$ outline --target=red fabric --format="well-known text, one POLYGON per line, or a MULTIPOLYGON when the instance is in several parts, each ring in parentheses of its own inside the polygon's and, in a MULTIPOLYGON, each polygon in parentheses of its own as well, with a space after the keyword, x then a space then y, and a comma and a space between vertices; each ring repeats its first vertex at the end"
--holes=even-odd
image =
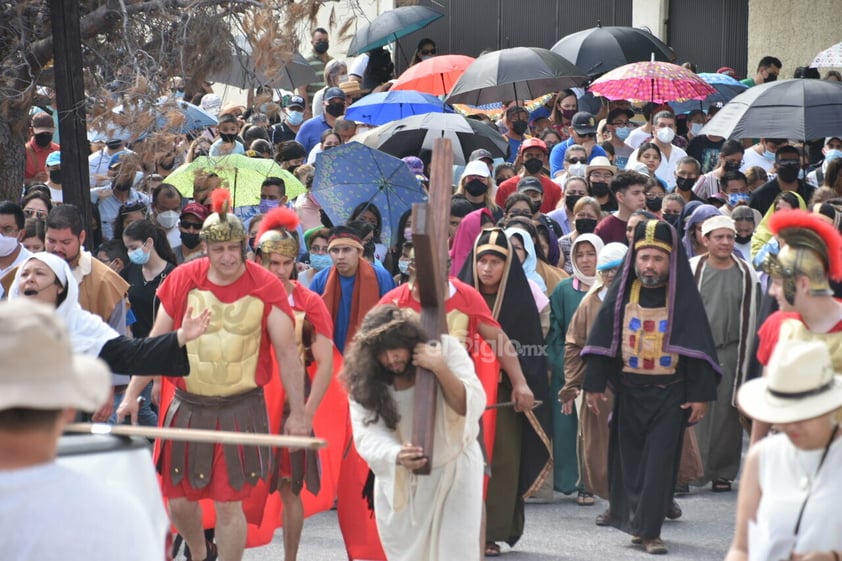
POLYGON ((317 334, 323 335, 332 341, 333 339, 333 322, 325 304, 320 295, 308 289, 296 281, 291 281, 294 287, 292 294, 294 302, 293 309, 299 311, 303 311, 317 334))
MULTIPOLYGON (((781 324, 788 319, 795 319, 801 321, 801 316, 796 312, 789 312, 777 311, 769 316, 760 327, 758 331, 759 343, 757 353, 757 359, 763 366, 767 365, 778 342, 781 324)), ((842 321, 839 321, 828 333, 842 332, 842 321)), ((836 300, 842 302, 842 298, 836 300)))
POLYGON ((627 222, 620 220, 615 214, 611 214, 598 223, 594 232, 605 244, 613 242, 622 243, 628 246, 628 240, 626 236, 626 232, 627 222))
MULTIPOLYGON (((544 194, 541 207, 540 212, 545 214, 555 210, 562 197, 561 187, 543 174, 537 177, 541 182, 544 194)), ((498 189, 495 195, 495 202, 500 208, 505 208, 505 202, 509 195, 517 191, 517 185, 522 176, 515 176, 508 179, 498 186, 498 189)))
MULTIPOLYGON (((379 282, 373 266, 364 259, 360 257, 351 304, 348 327, 345 340, 345 348, 353 338, 367 312, 376 305, 379 294, 379 282)), ((322 297, 332 318, 337 318, 342 299, 340 278, 336 268, 332 267, 329 272, 322 297)))
MULTIPOLYGON (((284 287, 277 277, 253 262, 247 261, 244 274, 231 285, 219 286, 210 282, 207 277, 210 264, 209 259, 203 258, 180 265, 165 278, 156 293, 164 309, 173 320, 175 330, 180 327, 187 305, 187 301, 190 291, 196 289, 210 291, 223 303, 233 303, 246 296, 255 296, 266 304, 263 315, 263 329, 265 335, 266 321, 272 307, 276 307, 294 321, 294 317, 284 287)), ((262 387, 270 380, 274 366, 273 356, 269 353, 271 342, 268 335, 261 337, 258 363, 255 378, 257 384, 262 387)), ((183 378, 168 379, 182 390, 186 388, 183 378)), ((200 311, 194 309, 194 314, 200 311)))
POLYGON ((49 154, 55 151, 60 151, 60 146, 52 141, 49 146, 42 148, 35 143, 33 138, 27 143, 25 148, 26 154, 25 165, 24 180, 32 180, 36 174, 46 170, 46 160, 49 154))

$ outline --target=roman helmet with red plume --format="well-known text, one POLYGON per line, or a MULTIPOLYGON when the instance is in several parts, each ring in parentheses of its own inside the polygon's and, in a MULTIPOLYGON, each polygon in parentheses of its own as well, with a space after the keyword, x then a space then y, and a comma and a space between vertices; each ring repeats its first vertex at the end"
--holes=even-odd
POLYGON ((241 221, 231 211, 231 195, 228 189, 218 188, 211 193, 212 213, 204 222, 200 235, 202 241, 212 242, 244 241, 247 237, 247 233, 241 221))
POLYGON ((258 231, 256 248, 266 264, 269 253, 278 253, 287 257, 295 258, 298 254, 300 248, 296 230, 300 222, 298 215, 291 209, 284 207, 277 207, 266 214, 262 220, 258 231))

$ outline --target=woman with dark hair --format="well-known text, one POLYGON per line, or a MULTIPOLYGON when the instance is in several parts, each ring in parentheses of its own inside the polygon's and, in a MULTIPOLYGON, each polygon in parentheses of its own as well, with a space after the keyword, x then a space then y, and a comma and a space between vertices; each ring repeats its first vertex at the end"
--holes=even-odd
POLYGON ((437 55, 437 48, 435 42, 429 38, 424 38, 419 41, 410 66, 413 66, 424 60, 431 58, 437 55))
POLYGON ((113 239, 121 239, 126 228, 133 222, 146 219, 148 210, 147 205, 141 201, 122 204, 119 209, 117 217, 113 221, 113 239))
POLYGON ((21 204, 24 214, 27 219, 32 218, 44 220, 52 209, 52 202, 48 194, 38 190, 28 192, 28 194, 23 198, 21 204))
POLYGON ((370 224, 374 231, 373 241, 375 246, 374 253, 375 259, 381 263, 385 261, 388 253, 388 249, 382 242, 383 219, 380 211, 377 206, 369 202, 364 202, 355 207, 351 214, 349 221, 358 220, 370 224))
POLYGON ((553 102, 553 108, 550 115, 550 119, 553 123, 552 127, 559 135, 562 141, 566 140, 570 137, 569 130, 573 116, 578 110, 578 99, 575 93, 571 89, 566 89, 558 92, 553 102))

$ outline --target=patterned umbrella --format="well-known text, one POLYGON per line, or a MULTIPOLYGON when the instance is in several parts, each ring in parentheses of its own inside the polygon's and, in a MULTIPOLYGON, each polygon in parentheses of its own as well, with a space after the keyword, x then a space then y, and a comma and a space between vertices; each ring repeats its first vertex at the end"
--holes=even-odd
POLYGON ((838 43, 816 55, 816 56, 810 65, 812 67, 823 67, 842 68, 842 43, 838 43))
POLYGON ((316 170, 313 180, 312 195, 334 224, 343 224, 349 219, 353 210, 362 203, 371 203, 380 211, 383 221, 381 235, 382 242, 389 246, 401 215, 410 208, 414 202, 426 202, 427 196, 422 186, 405 162, 395 157, 357 142, 349 142, 318 154, 316 158, 316 170))
POLYGON ((633 101, 661 103, 672 101, 684 101, 694 99, 703 99, 717 91, 693 72, 680 66, 660 61, 650 61, 633 63, 619 67, 607 73, 592 83, 589 89, 596 94, 603 96, 611 100, 626 99, 633 101))
POLYGON ((700 73, 697 75, 714 88, 716 92, 699 101, 695 100, 670 103, 676 114, 683 114, 699 109, 707 111, 711 104, 719 103, 724 104, 747 89, 746 85, 728 75, 715 73, 700 73))
POLYGON ((454 84, 467 68, 475 59, 471 57, 462 55, 443 55, 430 58, 410 67, 395 81, 390 90, 413 90, 434 95, 447 95, 452 89, 454 84))

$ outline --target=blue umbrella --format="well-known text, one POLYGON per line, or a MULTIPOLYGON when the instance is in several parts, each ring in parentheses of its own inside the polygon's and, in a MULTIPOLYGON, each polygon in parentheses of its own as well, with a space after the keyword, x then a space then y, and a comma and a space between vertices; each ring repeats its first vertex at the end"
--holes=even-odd
POLYGON ((401 215, 410 208, 413 203, 427 201, 427 195, 419 181, 402 160, 357 142, 351 142, 319 153, 316 158, 316 170, 313 181, 312 195, 334 224, 344 224, 350 217, 354 209, 361 204, 368 203, 377 207, 382 217, 381 241, 389 247, 401 215))
MULTIPOLYGON (((133 120, 143 121, 142 117, 151 113, 155 119, 154 129, 182 134, 217 125, 217 118, 196 105, 184 101, 163 97, 150 107, 142 104, 126 107, 121 104, 111 109, 115 113, 125 115, 133 120)), ((145 138, 152 130, 147 130, 138 136, 138 139, 145 138)))
POLYGON ((437 97, 432 95, 410 90, 397 90, 393 91, 373 93, 362 98, 347 108, 345 115, 346 119, 373 125, 381 125, 413 115, 432 113, 442 113, 454 111, 437 97))
POLYGON ((715 73, 700 73, 697 75, 714 88, 717 92, 712 94, 702 100, 693 100, 682 102, 669 103, 676 114, 685 114, 695 110, 702 110, 707 112, 711 104, 719 103, 723 105, 747 89, 746 85, 728 75, 715 73))

